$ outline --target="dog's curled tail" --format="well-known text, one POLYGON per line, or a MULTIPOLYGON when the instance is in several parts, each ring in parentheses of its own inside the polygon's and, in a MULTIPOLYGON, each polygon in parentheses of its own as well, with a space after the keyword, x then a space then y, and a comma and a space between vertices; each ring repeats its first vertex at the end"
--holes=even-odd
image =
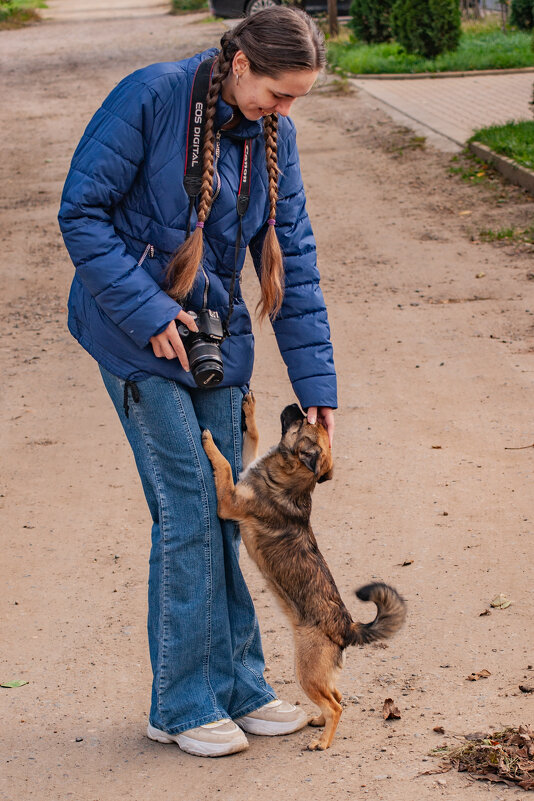
POLYGON ((353 623, 348 636, 346 645, 361 645, 378 640, 386 639, 393 635, 404 623, 406 615, 406 603, 396 590, 387 584, 377 582, 363 586, 356 591, 357 598, 365 602, 370 601, 376 604, 377 614, 374 620, 369 623, 353 623))

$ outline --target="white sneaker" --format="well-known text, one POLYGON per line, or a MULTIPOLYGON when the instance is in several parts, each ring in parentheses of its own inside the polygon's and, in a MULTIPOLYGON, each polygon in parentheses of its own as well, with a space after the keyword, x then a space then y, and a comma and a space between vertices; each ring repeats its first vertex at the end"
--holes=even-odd
POLYGON ((242 730, 232 721, 226 718, 194 728, 178 734, 171 734, 155 728, 149 723, 147 729, 147 736, 151 739, 163 743, 177 743, 182 750, 193 755, 212 757, 222 756, 246 750, 249 744, 242 730))
POLYGON ((249 714, 235 720, 238 725, 247 732, 252 734, 272 736, 292 733, 301 729, 308 724, 308 716, 302 709, 279 699, 275 699, 249 714))

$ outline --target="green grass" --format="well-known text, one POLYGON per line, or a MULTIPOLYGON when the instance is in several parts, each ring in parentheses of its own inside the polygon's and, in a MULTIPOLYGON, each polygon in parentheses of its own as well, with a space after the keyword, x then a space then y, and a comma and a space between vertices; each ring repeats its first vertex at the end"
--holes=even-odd
POLYGON ((458 50, 442 54, 433 60, 407 53, 395 42, 369 45, 356 41, 329 41, 328 46, 328 59, 331 66, 342 71, 355 74, 408 73, 459 71, 512 68, 534 66, 534 53, 531 47, 531 34, 519 31, 513 31, 503 34, 496 25, 481 27, 465 26, 458 50))
POLYGON ((38 19, 36 12, 36 8, 46 8, 46 3, 42 0, 0 0, 0 23, 9 28, 9 23, 19 24, 38 19))
POLYGON ((486 145, 494 151, 510 158, 527 168, 534 169, 534 121, 523 121, 521 122, 510 122, 505 125, 487 127, 476 132, 469 141, 476 141, 486 145))
POLYGON ((515 228, 504 228, 496 230, 490 229, 484 229, 479 232, 479 236, 481 240, 491 242, 511 242, 534 244, 534 224, 525 229, 515 228))
POLYGON ((188 13, 208 9, 208 0, 172 0, 172 9, 173 13, 188 13))
POLYGON ((449 173, 460 177, 464 182, 478 184, 485 182, 491 174, 491 170, 487 164, 482 162, 471 154, 465 152, 461 160, 456 156, 452 157, 451 161, 453 165, 449 167, 449 173))

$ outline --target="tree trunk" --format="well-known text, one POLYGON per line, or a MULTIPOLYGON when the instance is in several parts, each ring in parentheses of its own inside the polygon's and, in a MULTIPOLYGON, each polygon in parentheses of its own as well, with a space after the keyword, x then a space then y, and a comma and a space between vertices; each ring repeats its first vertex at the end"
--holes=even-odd
POLYGON ((329 33, 331 37, 337 37, 339 34, 338 15, 337 0, 328 0, 328 13, 329 33))

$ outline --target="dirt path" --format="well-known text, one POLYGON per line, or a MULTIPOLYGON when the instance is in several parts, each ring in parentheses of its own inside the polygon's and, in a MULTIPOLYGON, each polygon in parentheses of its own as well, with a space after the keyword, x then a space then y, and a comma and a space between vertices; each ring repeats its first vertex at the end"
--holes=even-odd
MULTIPOLYGON (((531 225, 533 200, 495 180, 463 181, 448 174, 450 156, 428 150, 358 96, 316 92, 296 107, 302 163, 330 313, 340 381, 335 480, 317 489, 314 510, 315 531, 348 604, 358 618, 371 613, 352 597, 353 588, 374 576, 393 582, 409 601, 409 624, 388 647, 349 651, 341 683, 346 705, 334 746, 324 755, 303 751, 308 732, 281 739, 252 738, 249 752, 222 761, 197 759, 144 738, 150 679, 145 629, 149 520, 130 454, 93 362, 67 334, 65 306, 72 270, 54 219, 71 152, 92 112, 120 77, 142 64, 185 56, 218 41, 223 26, 190 16, 143 18, 53 22, 0 34, 3 158, 0 167, 2 223, 2 415, 3 419, 2 656, 0 680, 27 679, 26 687, 0 691, 3 728, 0 798, 91 801, 222 798, 226 801, 269 801, 282 792, 287 799, 429 799, 439 796, 456 801, 505 798, 516 793, 502 785, 471 784, 463 774, 417 776, 436 764, 427 751, 456 734, 533 721, 533 697, 519 693, 518 684, 533 683, 532 621, 534 617, 532 490, 533 449, 504 450, 534 442, 532 415, 533 347, 532 248, 481 243, 479 230, 531 225), (380 708, 388 695, 399 704, 402 720, 384 723, 380 708), (510 608, 478 617, 500 591, 514 600, 510 608), (493 675, 475 684, 464 677, 484 667, 493 675), (447 736, 432 732, 440 724, 447 736)), ((243 559, 261 620, 270 679, 282 696, 313 709, 293 680, 291 641, 284 621, 253 567, 243 559)), ((277 411, 293 398, 269 328, 258 336, 255 381, 264 447, 278 439, 277 411)), ((249 267, 244 284, 252 304, 258 290, 249 267)))

